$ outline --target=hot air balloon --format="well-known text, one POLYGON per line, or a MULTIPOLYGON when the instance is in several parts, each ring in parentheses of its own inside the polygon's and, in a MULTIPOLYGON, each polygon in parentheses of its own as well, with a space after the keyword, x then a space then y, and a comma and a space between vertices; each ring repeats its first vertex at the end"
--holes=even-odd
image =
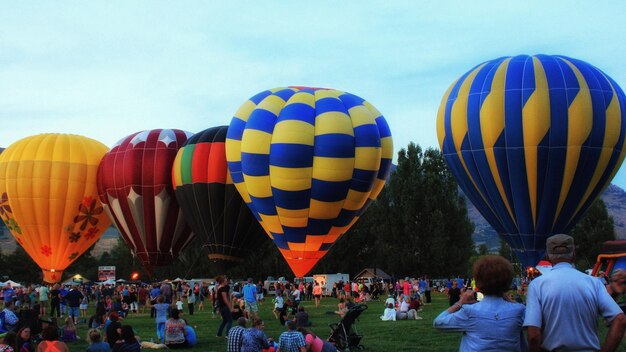
POLYGON ((226 144, 226 156, 231 176, 239 192, 269 236, 277 246, 296 276, 304 276, 324 256, 335 241, 351 227, 380 192, 390 171, 392 152, 392 141, 389 128, 383 116, 369 103, 354 95, 336 90, 300 87, 272 89, 259 93, 242 105, 233 118, 228 130, 226 144))
POLYGON ((207 129, 192 136, 178 152, 174 163, 172 176, 175 194, 187 222, 195 233, 208 248, 208 258, 219 265, 221 270, 244 259, 266 239, 262 229, 235 188, 227 168, 225 150, 225 142, 228 126, 221 126, 207 129))
POLYGON ((25 138, 14 143, 0 154, 0 216, 18 242, 42 269, 44 281, 52 283, 61 281, 63 270, 99 239, 110 223, 98 198, 96 182, 96 173, 98 164, 109 148, 99 142, 82 136, 63 134, 43 134, 25 138))
POLYGON ((624 125, 625 99, 623 91, 611 78, 590 64, 568 57, 543 55, 529 56, 502 57, 478 65, 452 84, 444 96, 438 113, 437 130, 439 141, 446 161, 463 191, 490 224, 511 247, 525 266, 535 266, 544 255, 546 238, 553 234, 568 232, 610 182, 624 160, 624 125))
POLYGON ((105 210, 135 255, 139 257, 146 270, 152 273, 152 267, 166 265, 172 263, 183 249, 192 241, 193 235, 184 220, 173 192, 172 183, 172 165, 178 150, 191 134, 180 130, 170 129, 158 129, 135 133, 119 141, 103 158, 98 169, 98 190, 105 210))

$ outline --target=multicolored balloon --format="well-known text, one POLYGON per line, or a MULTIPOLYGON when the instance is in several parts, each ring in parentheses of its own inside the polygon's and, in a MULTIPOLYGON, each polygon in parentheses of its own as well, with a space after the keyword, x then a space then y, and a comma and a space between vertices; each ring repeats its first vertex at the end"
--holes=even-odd
POLYGON ((98 190, 106 212, 113 221, 125 241, 139 258, 146 269, 151 272, 153 266, 160 266, 172 263, 183 249, 193 240, 193 234, 185 222, 173 192, 171 175, 173 162, 179 149, 192 134, 184 131, 172 129, 156 129, 136 133, 126 137, 114 145, 110 152, 105 155, 98 169, 98 190))
POLYGON ((380 192, 390 171, 393 148, 390 130, 383 116, 369 103, 354 95, 336 90, 300 87, 272 89, 259 93, 242 105, 233 118, 229 127, 226 142, 226 156, 233 181, 242 197, 287 261, 296 276, 304 276, 328 251, 335 241, 354 224, 380 192))
POLYGON ((511 247, 525 266, 535 266, 544 255, 546 238, 553 234, 568 232, 607 186, 621 165, 625 154, 624 142, 626 101, 623 91, 611 78, 590 64, 569 57, 544 55, 505 57, 483 63, 472 69, 455 82, 444 95, 438 114, 437 127, 438 137, 445 159, 464 192, 485 218, 511 247))
POLYGON ((172 176, 175 195, 187 222, 208 248, 210 260, 220 263, 222 268, 240 262, 251 254, 252 250, 257 249, 267 237, 237 191, 229 174, 226 162, 225 143, 228 126, 221 126, 207 129, 192 136, 178 152, 174 163, 172 176))
POLYGON ((14 143, 0 154, 0 216, 17 241, 42 269, 44 281, 51 283, 59 282, 65 269, 99 239, 110 223, 98 198, 96 182, 96 173, 100 161, 108 149, 105 145, 92 139, 76 135, 62 134, 42 134, 25 138, 14 143))

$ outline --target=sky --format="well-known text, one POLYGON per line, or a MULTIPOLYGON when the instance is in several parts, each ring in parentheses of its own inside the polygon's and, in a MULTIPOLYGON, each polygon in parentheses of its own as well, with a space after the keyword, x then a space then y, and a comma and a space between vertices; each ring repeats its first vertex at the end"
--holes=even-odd
MULTIPOLYGON (((438 147, 435 126, 437 110, 444 92, 454 80, 477 64, 497 57, 524 54, 559 54, 581 59, 598 67, 626 88, 626 20, 626 6, 620 1, 222 1, 50 1, 44 2, 0 0, 0 147, 5 147, 22 138, 35 134, 51 132, 80 134, 100 141, 109 146, 131 133, 153 128, 175 128, 196 132, 218 125, 227 125, 236 109, 250 97, 265 89, 290 85, 334 88, 361 96, 376 106, 385 116, 391 128, 396 150, 412 141, 424 147, 438 147)), ((626 189, 626 167, 622 167, 613 183, 626 189)))

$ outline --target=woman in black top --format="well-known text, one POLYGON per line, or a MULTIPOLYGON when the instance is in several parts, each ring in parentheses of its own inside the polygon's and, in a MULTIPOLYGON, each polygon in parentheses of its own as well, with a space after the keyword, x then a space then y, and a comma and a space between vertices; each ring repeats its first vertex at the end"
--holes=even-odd
POLYGON ((216 281, 219 285, 216 292, 216 305, 222 317, 222 321, 217 332, 217 337, 221 337, 224 327, 226 327, 226 331, 225 333, 227 336, 232 324, 232 318, 231 314, 232 308, 230 300, 230 288, 228 284, 226 276, 217 276, 216 281))
POLYGON ((56 312, 56 318, 60 317, 60 294, 59 285, 55 284, 50 292, 51 303, 51 307, 50 316, 53 317, 55 316, 55 310, 56 312))

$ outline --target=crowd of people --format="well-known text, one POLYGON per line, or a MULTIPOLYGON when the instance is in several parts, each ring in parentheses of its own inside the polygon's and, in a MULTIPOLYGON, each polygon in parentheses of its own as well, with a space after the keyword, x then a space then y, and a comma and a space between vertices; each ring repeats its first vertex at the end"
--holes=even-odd
POLYGON ((219 276, 211 286, 201 282, 144 284, 46 286, 13 288, 9 283, 3 290, 4 309, 0 313, 0 352, 69 351, 72 344, 81 338, 77 330, 78 323, 88 328, 89 352, 136 352, 143 348, 183 349, 194 346, 197 340, 195 328, 187 323, 185 318, 205 309, 204 302, 209 306, 214 318, 222 317, 215 336, 227 339, 227 351, 336 352, 335 345, 311 332, 312 321, 302 301, 310 300, 309 309, 319 308, 323 299, 337 300, 337 310, 326 312, 343 318, 353 306, 373 300, 385 294, 382 321, 421 320, 420 312, 431 302, 431 289, 447 294, 450 306, 436 317, 433 323, 436 329, 452 332, 463 332, 460 351, 566 351, 571 350, 616 351, 626 330, 626 317, 616 301, 626 293, 626 271, 617 270, 609 277, 599 279, 577 271, 572 264, 575 258, 573 238, 564 234, 549 237, 546 244, 548 257, 554 268, 530 282, 525 293, 513 284, 514 272, 511 263, 499 256, 484 256, 474 264, 472 280, 458 278, 445 280, 435 283, 426 276, 368 285, 361 282, 335 282, 330 290, 317 282, 275 282, 273 289, 275 295, 270 303, 266 288, 260 281, 256 285, 250 277, 244 284, 230 281, 224 276, 219 276), (148 313, 154 319, 156 341, 142 341, 129 322, 133 316, 148 313), (266 336, 264 319, 273 321, 284 329, 276 339, 266 336), (602 347, 596 329, 598 314, 604 318, 608 327, 607 337, 602 347), (262 304, 273 304, 273 315, 261 317, 258 307, 262 304), (88 317, 88 305, 95 305, 95 312, 88 317), (329 292, 332 298, 324 297, 323 292, 329 292))

